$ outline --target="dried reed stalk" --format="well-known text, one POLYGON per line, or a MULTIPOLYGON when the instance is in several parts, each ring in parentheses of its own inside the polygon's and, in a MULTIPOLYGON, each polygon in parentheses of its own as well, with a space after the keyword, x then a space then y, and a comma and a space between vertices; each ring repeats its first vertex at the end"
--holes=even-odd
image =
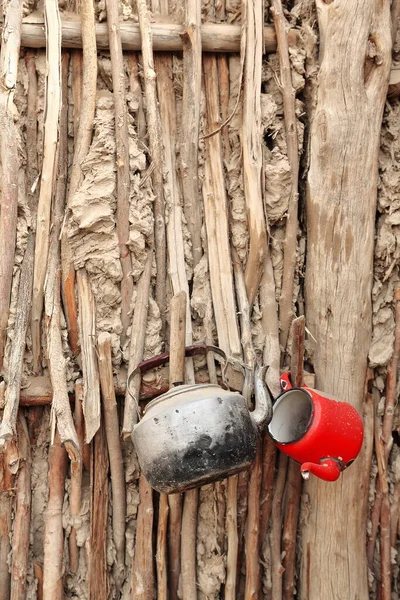
POLYGON ((33 369, 37 374, 41 367, 41 319, 43 307, 43 295, 49 246, 51 205, 57 169, 57 144, 61 103, 61 24, 59 15, 58 2, 54 0, 45 0, 44 5, 46 33, 47 40, 46 51, 47 71, 46 84, 43 161, 41 172, 37 219, 33 289, 31 323, 33 362, 33 369))
POLYGON ((0 125, 2 134, 0 138, 0 160, 2 167, 1 203, 0 220, 0 276, 1 280, 0 293, 0 370, 2 367, 6 340, 14 263, 17 225, 18 193, 18 175, 20 164, 18 152, 18 131, 14 116, 15 106, 13 101, 17 78, 18 64, 21 41, 21 28, 23 4, 22 0, 9 0, 3 3, 4 21, 0 59, 0 125))
POLYGON ((6 444, 4 451, 0 452, 0 600, 10 600, 10 575, 8 563, 8 559, 11 548, 11 537, 12 515, 13 500, 14 476, 18 467, 18 452, 16 447, 15 438, 6 444))
POLYGON ((28 568, 28 559, 30 528, 31 484, 31 453, 29 435, 25 417, 20 410, 17 425, 19 464, 18 475, 16 487, 16 498, 13 525, 13 546, 11 572, 11 591, 10 600, 24 600, 26 596, 26 579, 28 568))
MULTIPOLYGON (((285 570, 283 576, 283 600, 293 600, 295 585, 296 555, 296 550, 297 530, 300 507, 302 479, 298 463, 289 458, 285 492, 286 500, 285 515, 283 533, 283 549, 284 555, 283 562, 283 566, 285 570)), ((292 384, 296 387, 301 387, 303 384, 303 370, 305 335, 305 320, 304 316, 300 316, 292 321, 291 330, 292 345, 291 360, 291 378, 292 384)))
POLYGON ((180 147, 180 170, 182 182, 183 203, 185 216, 192 242, 193 268, 197 265, 202 255, 201 229, 202 223, 200 204, 198 173, 198 149, 201 97, 201 62, 202 58, 201 37, 201 4, 196 0, 188 0, 186 6, 185 28, 182 35, 183 49, 183 89, 182 112, 182 127, 180 147))
POLYGON ((83 409, 85 420, 85 427, 86 437, 85 442, 88 444, 93 438, 100 425, 100 400, 99 377, 97 362, 95 343, 94 344, 96 330, 95 323, 96 310, 95 301, 85 269, 80 269, 77 273, 77 277, 79 304, 80 313, 79 316, 80 340, 82 355, 82 367, 84 387, 83 409))
POLYGON ((22 264, 18 292, 14 329, 14 337, 11 349, 8 365, 8 380, 4 398, 4 407, 3 416, 0 425, 0 448, 11 437, 15 434, 18 414, 19 399, 25 346, 31 306, 33 279, 33 262, 34 238, 32 233, 30 233, 22 264))
MULTIPOLYGON (((138 510, 136 541, 132 572, 132 600, 154 600, 155 596, 155 589, 153 555, 153 544, 152 537, 154 512, 153 505, 153 489, 141 473, 139 480, 139 492, 140 502, 138 510)), ((166 547, 164 542, 162 547, 166 547)))
MULTIPOLYGON (((240 49, 240 43, 241 29, 240 25, 224 23, 203 23, 201 27, 202 52, 225 53, 238 53, 240 49)), ((180 23, 164 20, 150 23, 154 51, 171 52, 181 52, 183 48, 182 35, 185 27, 180 23)), ((22 46, 28 48, 46 48, 46 41, 43 19, 38 15, 33 22, 31 14, 22 25, 22 46)), ((62 21, 62 48, 82 49, 82 39, 81 22, 74 13, 65 12, 62 21)), ((141 38, 139 25, 131 21, 120 21, 120 28, 122 47, 124 51, 136 52, 141 50, 141 38)), ((96 42, 99 50, 109 50, 108 28, 106 23, 96 23, 96 42)), ((265 52, 270 53, 276 52, 276 35, 273 27, 266 25, 264 29, 264 44, 265 52)), ((289 41, 292 46, 296 46, 300 38, 298 29, 291 29, 289 33, 289 41)))
POLYGON ((119 421, 113 379, 111 347, 111 337, 109 333, 103 332, 98 336, 98 361, 103 403, 103 410, 111 475, 112 497, 112 529, 116 552, 116 560, 114 572, 114 578, 117 590, 120 590, 124 579, 126 502, 124 465, 119 433, 119 421))
POLYGON ((107 562, 107 532, 108 510, 108 460, 104 427, 104 422, 102 421, 98 430, 94 436, 92 444, 90 472, 91 480, 90 525, 90 535, 88 557, 88 594, 89 600, 97 600, 101 598, 108 598, 109 588, 107 562))
POLYGON ((58 170, 51 225, 51 234, 48 257, 45 292, 45 309, 46 319, 48 362, 50 377, 54 393, 52 407, 52 419, 55 419, 60 436, 61 443, 65 445, 71 460, 79 460, 79 444, 70 408, 66 378, 66 360, 63 354, 61 330, 60 281, 60 249, 59 238, 64 211, 65 202, 67 171, 67 132, 68 126, 67 103, 69 57, 68 53, 63 53, 61 64, 62 72, 62 97, 63 101, 60 116, 59 143, 58 152, 58 170))
POLYGON ((247 209, 249 233, 249 252, 246 267, 246 285, 248 300, 251 307, 257 294, 261 279, 268 250, 266 229, 263 206, 263 197, 261 185, 262 161, 262 141, 261 102, 260 97, 263 45, 263 0, 256 0, 252 2, 242 1, 243 34, 245 38, 245 64, 243 90, 242 150, 243 154, 243 175, 244 191, 247 209))
POLYGON ((284 116, 288 157, 291 170, 291 191, 287 216, 282 285, 280 299, 280 323, 281 327, 280 340, 282 348, 286 348, 290 325, 293 315, 292 305, 293 301, 293 291, 297 252, 298 206, 299 157, 295 97, 295 91, 292 84, 288 37, 287 32, 288 26, 283 13, 281 0, 271 0, 271 11, 273 16, 277 39, 280 68, 280 75, 283 100, 284 116))
MULTIPOLYGON (((80 0, 78 4, 82 27, 82 36, 83 58, 73 56, 73 74, 74 116, 75 133, 74 138, 74 151, 69 185, 67 206, 69 205, 83 178, 82 167, 89 150, 91 143, 96 100, 97 70, 97 49, 96 42, 94 8, 92 0, 80 0), (82 91, 84 95, 84 102, 81 102, 82 91), (79 112, 78 107, 74 105, 79 103, 79 112)), ((75 272, 68 239, 65 231, 62 231, 62 287, 65 311, 71 345, 74 353, 78 355, 79 349, 77 309, 75 294, 75 272)))
POLYGON ((125 74, 119 25, 119 0, 106 0, 108 33, 109 37, 115 117, 115 129, 117 164, 117 231, 123 277, 121 283, 121 320, 122 324, 121 345, 124 344, 130 320, 129 316, 133 293, 132 264, 130 252, 128 245, 129 235, 129 204, 130 194, 129 151, 125 74))
MULTIPOLYGON (((144 269, 136 288, 136 301, 133 313, 129 354, 128 375, 132 373, 143 358, 149 302, 151 275, 153 256, 153 249, 149 249, 144 269)), ((122 434, 126 437, 132 434, 133 427, 137 422, 138 415, 137 415, 141 381, 140 372, 132 378, 130 391, 126 390, 125 394, 124 417, 122 434), (135 395, 136 403, 136 407, 131 395, 135 395)))
POLYGON ((163 155, 160 116, 158 106, 156 84, 156 75, 154 66, 152 34, 146 0, 137 0, 137 7, 140 29, 146 104, 149 142, 151 159, 154 166, 152 177, 155 196, 154 209, 154 233, 156 264, 157 272, 155 294, 162 322, 162 332, 164 332, 165 326, 166 294, 166 255, 165 222, 164 190, 163 185, 163 155))
MULTIPOLYGON (((83 385, 78 381, 75 385, 75 398, 74 421, 78 439, 81 459, 77 460, 71 462, 71 477, 70 500, 70 508, 71 518, 74 519, 78 517, 81 509, 82 487, 82 459, 84 440, 84 429, 82 401, 83 397, 83 385)), ((79 555, 79 551, 77 543, 76 529, 72 525, 69 540, 69 568, 72 573, 76 573, 78 569, 79 555)))
POLYGON ((49 450, 49 474, 48 478, 49 496, 44 523, 44 552, 43 575, 43 600, 63 600, 64 596, 63 583, 63 551, 64 543, 62 517, 62 512, 64 496, 64 488, 67 469, 67 454, 65 450, 61 445, 60 438, 56 431, 54 441, 49 450))

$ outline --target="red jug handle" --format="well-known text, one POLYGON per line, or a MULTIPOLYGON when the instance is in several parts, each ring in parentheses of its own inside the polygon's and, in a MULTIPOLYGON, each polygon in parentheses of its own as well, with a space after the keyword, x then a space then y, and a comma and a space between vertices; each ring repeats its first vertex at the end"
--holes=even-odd
POLYGON ((288 372, 284 372, 280 377, 280 381, 281 387, 284 392, 288 390, 292 389, 292 386, 290 378, 290 372, 286 371, 288 372))

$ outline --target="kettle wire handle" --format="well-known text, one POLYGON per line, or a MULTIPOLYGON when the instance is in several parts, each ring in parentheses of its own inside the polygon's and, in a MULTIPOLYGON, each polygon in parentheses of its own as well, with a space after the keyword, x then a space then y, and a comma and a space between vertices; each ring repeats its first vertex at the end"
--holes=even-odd
MULTIPOLYGON (((226 376, 226 370, 230 364, 236 370, 246 373, 251 370, 238 359, 232 357, 228 357, 222 349, 216 346, 204 344, 197 344, 195 345, 185 347, 185 357, 190 357, 202 355, 212 352, 222 358, 225 363, 222 370, 222 379, 225 386, 228 387, 226 376)), ((169 360, 170 354, 168 351, 139 363, 136 367, 129 375, 127 379, 126 390, 134 401, 139 418, 140 418, 140 411, 138 399, 135 394, 131 391, 131 384, 132 380, 136 375, 144 373, 152 369, 166 364, 169 360)))

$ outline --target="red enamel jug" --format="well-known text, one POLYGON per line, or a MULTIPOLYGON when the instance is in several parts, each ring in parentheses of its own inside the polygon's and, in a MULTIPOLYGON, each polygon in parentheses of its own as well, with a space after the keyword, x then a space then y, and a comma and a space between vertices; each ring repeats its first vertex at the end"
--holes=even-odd
POLYGON ((363 442, 363 422, 357 410, 349 403, 335 400, 320 392, 305 386, 301 388, 293 388, 290 381, 290 373, 286 372, 280 377, 283 393, 279 395, 273 407, 273 416, 269 426, 269 431, 278 448, 283 452, 301 464, 301 473, 304 479, 308 479, 311 473, 326 481, 333 481, 337 480, 341 472, 353 462, 359 453, 363 442))

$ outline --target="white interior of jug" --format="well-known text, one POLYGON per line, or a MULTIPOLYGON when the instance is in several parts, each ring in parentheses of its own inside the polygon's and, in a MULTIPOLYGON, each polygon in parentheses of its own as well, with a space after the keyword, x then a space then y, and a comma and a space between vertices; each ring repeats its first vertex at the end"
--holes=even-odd
POLYGON ((293 389, 286 392, 279 397, 273 408, 273 417, 269 425, 269 431, 274 440, 279 443, 291 443, 302 437, 307 430, 311 420, 313 409, 311 398, 307 392, 297 389, 293 389))

